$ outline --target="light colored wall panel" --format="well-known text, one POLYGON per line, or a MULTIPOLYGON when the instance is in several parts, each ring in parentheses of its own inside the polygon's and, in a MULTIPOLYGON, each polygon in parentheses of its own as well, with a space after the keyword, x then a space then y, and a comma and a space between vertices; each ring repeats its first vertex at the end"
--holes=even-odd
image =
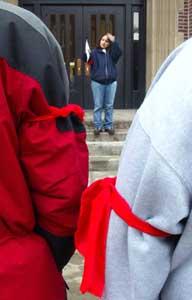
POLYGON ((177 25, 178 18, 178 14, 179 10, 184 8, 184 0, 147 0, 147 25, 146 56, 146 86, 149 87, 151 81, 159 67, 163 61, 174 48, 181 43, 184 39, 184 35, 178 32, 178 23, 177 25))
POLYGON ((3 1, 8 2, 12 4, 18 5, 18 0, 5 0, 3 1))

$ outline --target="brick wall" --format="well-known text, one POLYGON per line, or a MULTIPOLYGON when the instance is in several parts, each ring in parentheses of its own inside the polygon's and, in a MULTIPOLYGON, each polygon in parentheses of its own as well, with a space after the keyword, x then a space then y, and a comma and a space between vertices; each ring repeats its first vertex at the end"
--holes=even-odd
POLYGON ((189 36, 192 36, 192 0, 190 0, 188 5, 189 15, 189 36))
POLYGON ((192 0, 184 0, 184 9, 180 10, 178 14, 178 32, 180 32, 184 33, 184 38, 185 40, 192 36, 192 0))

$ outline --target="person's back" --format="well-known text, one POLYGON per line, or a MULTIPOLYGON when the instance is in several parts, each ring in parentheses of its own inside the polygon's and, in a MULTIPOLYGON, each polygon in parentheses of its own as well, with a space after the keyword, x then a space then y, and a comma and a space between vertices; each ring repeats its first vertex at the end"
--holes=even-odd
POLYGON ((68 80, 60 48, 52 35, 43 23, 31 13, 15 6, 0 2, 0 127, 0 138, 1 142, 0 157, 0 194, 1 200, 0 209, 0 300, 43 300, 66 300, 65 282, 59 272, 74 251, 73 240, 79 209, 80 196, 87 183, 87 148, 85 142, 85 131, 82 122, 82 111, 75 106, 68 105, 68 80), (63 246, 71 248, 71 252, 63 246), (77 147, 80 141, 81 147, 77 147), (58 249, 58 243, 62 246, 58 249))
POLYGON ((82 200, 82 212, 76 237, 77 247, 85 258, 85 272, 81 287, 82 292, 90 292, 107 300, 188 300, 192 298, 191 280, 192 272, 192 223, 191 206, 192 184, 192 143, 191 139, 192 119, 192 90, 191 79, 192 61, 191 57, 192 49, 192 38, 173 51, 163 64, 156 76, 143 103, 137 112, 127 136, 121 158, 116 180, 107 178, 94 183, 87 190, 82 200), (87 225, 85 230, 82 219, 87 214, 87 225), (92 222, 91 216, 95 216, 95 206, 97 210, 97 218, 92 222), (94 235, 94 240, 90 238, 90 231, 94 235), (91 243, 88 249, 87 242, 91 243), (100 247, 98 251, 97 247, 98 243, 100 247))
POLYGON ((154 81, 152 87, 137 114, 128 134, 120 162, 117 178, 116 188, 130 205, 135 214, 155 227, 169 233, 171 237, 159 238, 148 235, 128 226, 112 212, 111 216, 107 246, 106 287, 103 299, 108 300, 116 299, 121 300, 187 300, 192 298, 191 282, 192 270, 191 205, 192 179, 192 151, 191 134, 192 124, 191 120, 192 110, 192 101, 191 74, 192 62, 191 58, 192 44, 192 38, 174 51, 166 61, 154 81))

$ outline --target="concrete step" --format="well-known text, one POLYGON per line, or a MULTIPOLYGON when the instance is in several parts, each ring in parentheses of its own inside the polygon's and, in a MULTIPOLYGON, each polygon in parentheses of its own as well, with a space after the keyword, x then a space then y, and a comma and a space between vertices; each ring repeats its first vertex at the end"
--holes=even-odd
POLYGON ((88 141, 87 143, 89 150, 89 155, 92 156, 100 156, 104 155, 109 156, 114 155, 118 156, 121 152, 123 147, 124 141, 88 141))
POLYGON ((104 172, 98 171, 93 171, 95 172, 90 172, 89 175, 89 184, 90 184, 96 180, 101 179, 107 177, 113 177, 117 175, 117 171, 102 171, 104 172))
POLYGON ((87 141, 124 141, 126 137, 127 133, 127 129, 119 129, 115 131, 115 135, 110 135, 106 132, 101 132, 99 136, 94 136, 94 131, 89 129, 88 131, 87 129, 87 141))
POLYGON ((90 156, 89 159, 89 170, 92 171, 100 171, 102 172, 106 170, 109 171, 116 171, 118 167, 119 161, 119 156, 90 156))
MULTIPOLYGON (((124 129, 128 130, 128 129, 130 126, 132 122, 132 120, 116 120, 115 122, 114 120, 113 126, 114 124, 114 128, 115 130, 120 129, 124 129)), ((95 128, 94 127, 94 125, 92 120, 87 120, 85 123, 86 128, 87 130, 95 128)))
MULTIPOLYGON (((137 110, 131 109, 124 109, 118 110, 120 109, 115 109, 113 115, 114 127, 116 130, 119 129, 124 129, 128 130, 135 115, 136 111, 137 110)), ((92 110, 88 110, 86 111, 85 112, 85 124, 87 129, 93 129, 93 112, 92 110)))

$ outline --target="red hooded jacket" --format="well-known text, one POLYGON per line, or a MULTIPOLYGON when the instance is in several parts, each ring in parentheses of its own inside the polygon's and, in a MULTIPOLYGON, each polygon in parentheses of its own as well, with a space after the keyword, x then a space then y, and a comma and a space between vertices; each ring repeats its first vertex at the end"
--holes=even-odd
POLYGON ((66 296, 64 281, 57 267, 49 246, 45 239, 34 232, 36 226, 57 239, 67 237, 73 237, 79 212, 81 194, 87 184, 88 170, 88 153, 85 141, 85 131, 82 121, 82 110, 76 106, 68 105, 68 82, 60 48, 48 29, 36 17, 20 8, 1 2, 0 8, 0 143, 0 236, 0 300, 64 300, 66 296))

